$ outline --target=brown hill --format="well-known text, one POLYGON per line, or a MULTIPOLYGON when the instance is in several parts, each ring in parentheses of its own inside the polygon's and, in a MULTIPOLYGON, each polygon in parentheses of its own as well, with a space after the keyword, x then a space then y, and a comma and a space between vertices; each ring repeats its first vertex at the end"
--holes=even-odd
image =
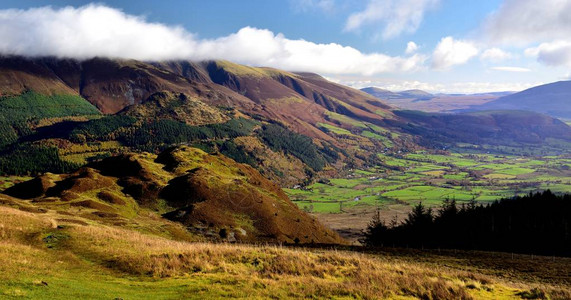
POLYGON ((563 122, 550 116, 532 112, 522 111, 487 111, 471 113, 457 114, 429 113, 414 111, 394 111, 400 116, 413 122, 407 124, 403 130, 417 137, 423 145, 439 145, 459 143, 468 143, 478 145, 484 144, 489 145, 503 145, 520 146, 524 144, 549 146, 551 141, 558 140, 563 143, 571 143, 571 128, 563 122))
MULTIPOLYGON (((212 81, 242 94, 262 106, 269 116, 285 122, 298 132, 312 137, 330 139, 325 137, 323 131, 317 128, 316 124, 322 122, 328 122, 330 113, 343 115, 358 120, 364 121, 383 126, 387 124, 382 120, 394 118, 389 106, 368 94, 340 85, 330 82, 318 75, 309 73, 292 73, 270 68, 254 68, 240 65, 225 61, 213 61, 202 64, 207 71, 212 81)), ((350 123, 345 123, 344 126, 352 127, 350 123)))
POLYGON ((558 118, 571 119, 571 113, 570 103, 571 95, 571 81, 560 81, 534 87, 520 92, 505 96, 480 106, 473 106, 467 109, 468 111, 481 110, 524 110, 544 113, 558 118))
POLYGON ((363 92, 330 82, 318 75, 307 73, 292 73, 269 68, 259 68, 244 66, 225 61, 192 62, 186 61, 156 62, 151 63, 131 60, 117 60, 98 58, 82 61, 42 58, 1 57, 0 62, 0 73, 6 76, 6 81, 0 81, 0 91, 18 93, 28 90, 51 94, 71 94, 80 95, 106 114, 127 114, 144 120, 161 119, 172 119, 192 125, 222 123, 238 113, 267 121, 275 121, 296 132, 309 137, 320 147, 333 147, 343 149, 347 154, 336 150, 341 157, 352 156, 357 165, 362 164, 370 151, 406 144, 409 148, 415 145, 401 142, 400 136, 387 133, 388 121, 398 119, 386 104, 363 92), (13 72, 25 73, 26 77, 18 78, 16 88, 9 78, 13 72), (231 115, 226 108, 234 111, 231 115))
POLYGON ((126 154, 105 159, 82 168, 73 173, 60 175, 47 174, 17 185, 5 191, 7 195, 32 201, 45 209, 56 209, 83 217, 115 224, 119 223, 130 224, 142 208, 161 212, 165 218, 182 223, 193 233, 216 240, 260 242, 317 243, 341 243, 339 236, 324 227, 317 221, 298 209, 278 186, 265 179, 260 173, 248 165, 240 164, 222 155, 210 155, 196 148, 180 147, 170 149, 157 156, 149 154, 126 154))
POLYGON ((198 63, 183 61, 149 63, 131 60, 115 60, 98 58, 82 61, 42 58, 32 59, 8 56, 0 58, 0 84, 0 93, 5 94, 18 94, 28 90, 49 94, 79 94, 105 113, 116 113, 131 105, 141 103, 155 93, 165 91, 185 94, 189 97, 196 97, 208 105, 234 107, 250 114, 255 114, 281 121, 297 131, 312 137, 327 140, 334 140, 317 127, 317 123, 331 121, 327 113, 336 113, 380 125, 384 125, 383 118, 394 118, 389 106, 365 93, 332 83, 315 74, 302 73, 296 74, 269 68, 257 68, 244 66, 224 61, 214 61, 198 63))
POLYGON ((227 121, 231 118, 220 110, 205 103, 196 98, 190 97, 182 93, 177 94, 169 91, 155 93, 138 105, 127 106, 121 113, 141 119, 167 119, 176 120, 190 125, 219 124, 227 121))
MULTIPOLYGON (((225 61, 192 62, 186 61, 147 62, 98 58, 82 61, 42 58, 2 57, 0 61, 0 74, 5 80, 0 82, 0 90, 3 94, 18 93, 28 90, 54 94, 69 93, 82 96, 104 113, 116 113, 137 117, 135 125, 122 131, 122 123, 106 124, 104 120, 90 128, 102 128, 104 133, 95 142, 111 140, 123 135, 122 143, 114 151, 124 151, 123 146, 146 151, 155 151, 168 145, 184 143, 211 142, 209 149, 217 148, 233 158, 260 168, 267 177, 289 185, 303 181, 307 170, 320 172, 333 166, 335 170, 330 175, 349 164, 356 167, 374 164, 374 154, 382 151, 397 152, 403 150, 408 151, 427 146, 466 142, 478 144, 508 140, 511 145, 518 143, 541 143, 552 140, 547 137, 569 141, 568 134, 571 128, 555 123, 556 132, 565 133, 558 136, 551 135, 549 130, 542 130, 542 117, 509 118, 510 122, 495 122, 490 135, 485 123, 473 122, 474 116, 459 114, 454 116, 434 115, 427 119, 416 113, 400 112, 378 99, 361 91, 330 82, 318 75, 309 73, 293 73, 270 68, 249 67, 225 61), (177 124, 155 122, 164 119, 175 120, 189 125, 220 124, 245 114, 247 119, 260 121, 252 132, 220 137, 208 136, 200 141, 189 141, 187 133, 196 130, 182 127, 177 124), (286 132, 266 124, 272 122, 311 138, 312 146, 328 156, 326 164, 321 157, 313 164, 302 149, 310 143, 296 141, 296 136, 289 134, 280 141, 267 136, 286 132), (276 155, 264 155, 269 147, 276 155), (281 160, 273 162, 268 158, 277 156, 281 160), (283 172, 284 160, 290 163, 283 172), (476 132, 478 139, 470 139, 476 132), (264 145, 256 145, 258 139, 264 145)), ((69 135, 52 133, 75 125, 69 122, 45 128, 26 140, 38 142, 46 138, 41 135, 49 132, 53 138, 68 139, 69 135)), ((15 133, 5 139, 7 145, 18 139, 15 133)), ((53 124, 58 121, 50 120, 43 123, 53 124)))
POLYGON ((27 90, 33 90, 40 93, 51 94, 79 94, 97 107, 104 113, 115 113, 131 105, 140 103, 156 92, 165 91, 184 93, 190 96, 198 96, 202 99, 220 103, 232 103, 239 107, 241 103, 250 101, 248 99, 221 86, 206 86, 198 81, 192 81, 148 63, 131 60, 114 60, 102 58, 96 58, 83 61, 49 58, 38 58, 34 59, 10 56, 0 57, 0 78, 5 78, 0 83, 0 90, 2 94, 19 94, 27 90))

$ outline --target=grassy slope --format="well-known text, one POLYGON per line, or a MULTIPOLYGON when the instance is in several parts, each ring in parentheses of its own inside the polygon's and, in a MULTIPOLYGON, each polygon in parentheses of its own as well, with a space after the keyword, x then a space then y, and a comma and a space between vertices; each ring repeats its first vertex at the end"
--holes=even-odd
POLYGON ((45 174, 34 179, 14 186, 4 192, 15 197, 34 200, 38 207, 84 218, 96 220, 109 225, 136 226, 137 220, 146 209, 168 214, 165 218, 185 224, 189 229, 215 240, 235 240, 253 242, 287 242, 337 244, 344 242, 337 235, 297 208, 280 188, 263 177, 252 167, 238 163, 222 155, 210 155, 198 149, 183 146, 167 150, 158 156, 150 154, 126 154, 102 160, 69 174, 45 174))
POLYGON ((405 299, 412 298, 441 299, 477 298, 516 299, 518 292, 538 286, 555 295, 570 295, 556 285, 543 285, 520 281, 508 282, 491 276, 434 265, 429 262, 417 262, 405 257, 386 255, 378 256, 339 251, 291 249, 273 246, 257 246, 177 242, 157 236, 100 224, 87 220, 85 225, 68 222, 53 211, 39 214, 2 206, 0 210, 0 261, 0 295, 28 298, 46 298, 55 299, 86 298, 107 299, 117 297, 125 299, 220 298, 226 297, 245 298, 354 298, 372 299, 381 297, 405 299))
POLYGON ((9 123, 13 123, 19 121, 26 121, 70 116, 93 115, 99 115, 100 113, 96 108, 84 99, 79 96, 71 95, 45 95, 30 91, 17 96, 8 96, 0 98, 0 111, 1 121, 5 121, 9 123))
POLYGON ((65 118, 72 118, 80 116, 93 116, 101 114, 96 108, 84 99, 79 96, 73 95, 47 95, 41 94, 31 91, 27 91, 19 95, 3 96, 0 97, 0 147, 15 142, 19 135, 25 135, 31 133, 31 128, 41 124, 41 122, 49 122, 54 120, 61 121, 65 118))

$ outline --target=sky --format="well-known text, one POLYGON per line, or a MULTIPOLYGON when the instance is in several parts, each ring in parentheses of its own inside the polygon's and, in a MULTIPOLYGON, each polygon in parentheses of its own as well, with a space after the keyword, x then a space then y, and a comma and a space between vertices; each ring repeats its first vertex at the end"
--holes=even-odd
POLYGON ((476 1, 454 0, 251 0, 245 1, 223 0, 218 1, 190 0, 155 1, 135 0, 90 2, 84 1, 2 0, 0 4, 0 55, 22 55, 31 57, 52 56, 65 58, 88 59, 96 56, 150 61, 184 59, 195 60, 224 59, 248 65, 273 67, 293 71, 315 72, 332 81, 358 88, 373 86, 394 90, 421 89, 435 93, 477 93, 499 91, 517 91, 545 83, 571 79, 571 0, 496 0, 476 1))

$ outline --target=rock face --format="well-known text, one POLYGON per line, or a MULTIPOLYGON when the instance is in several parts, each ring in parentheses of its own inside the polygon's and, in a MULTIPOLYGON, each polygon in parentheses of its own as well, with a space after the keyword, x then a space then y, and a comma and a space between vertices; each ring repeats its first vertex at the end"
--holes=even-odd
POLYGON ((339 236, 297 208, 277 185, 267 180, 257 171, 248 165, 240 164, 222 155, 210 155, 198 149, 184 146, 166 150, 157 156, 149 154, 126 154, 105 159, 82 168, 71 174, 61 175, 46 174, 8 189, 5 193, 14 197, 32 199, 36 203, 60 204, 81 209, 81 213, 95 217, 120 218, 127 219, 136 217, 141 208, 160 211, 165 218, 184 224, 191 232, 217 240, 257 242, 343 243, 339 236))

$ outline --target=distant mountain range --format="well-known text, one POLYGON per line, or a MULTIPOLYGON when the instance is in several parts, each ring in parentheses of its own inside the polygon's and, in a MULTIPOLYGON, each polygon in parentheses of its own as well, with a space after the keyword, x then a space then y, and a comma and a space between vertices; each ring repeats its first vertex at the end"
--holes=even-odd
POLYGON ((447 93, 430 93, 419 89, 415 89, 400 91, 392 91, 376 87, 367 87, 360 90, 380 99, 389 101, 396 99, 428 100, 438 97, 464 97, 468 96, 497 97, 501 97, 513 94, 514 92, 509 91, 497 92, 475 93, 471 94, 455 93, 451 94, 447 93))
POLYGON ((520 92, 505 96, 479 106, 470 107, 469 110, 525 110, 544 113, 559 118, 571 119, 571 81, 561 81, 553 83, 538 86, 520 92))
POLYGON ((431 112, 445 112, 466 109, 484 104, 502 97, 514 93, 512 92, 497 92, 470 94, 446 94, 442 93, 432 94, 428 92, 416 89, 403 91, 399 92, 395 92, 375 87, 367 87, 360 90, 401 109, 416 110, 431 112))
POLYGON ((393 92, 388 90, 375 87, 368 87, 360 90, 380 99, 389 101, 396 99, 409 99, 424 100, 428 100, 434 97, 434 95, 425 91, 420 90, 416 89, 408 90, 397 92, 393 92))
POLYGON ((423 91, 415 90, 410 91, 396 92, 374 87, 368 87, 361 90, 377 98, 385 101, 400 108, 433 112, 453 111, 454 112, 464 112, 494 110, 522 110, 543 113, 555 117, 567 119, 571 119, 571 81, 560 81, 534 87, 520 92, 497 92, 470 94, 431 94, 423 91))

